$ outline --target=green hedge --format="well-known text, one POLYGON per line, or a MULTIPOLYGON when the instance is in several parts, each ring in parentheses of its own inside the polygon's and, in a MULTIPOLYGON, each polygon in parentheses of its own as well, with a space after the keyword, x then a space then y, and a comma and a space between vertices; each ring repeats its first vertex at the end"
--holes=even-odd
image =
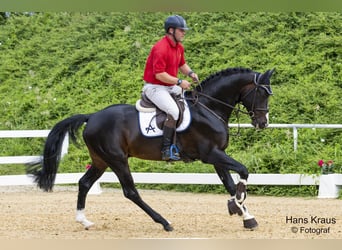
MULTIPOLYGON (((57 122, 76 113, 92 113, 114 103, 134 103, 140 95, 144 65, 151 46, 164 34, 163 22, 170 13, 157 12, 95 13, 60 12, 24 14, 20 13, 1 14, 0 27, 0 130, 49 129, 57 122)), ((271 13, 261 12, 205 13, 186 12, 182 14, 192 29, 188 31, 184 43, 188 63, 201 79, 223 68, 241 66, 262 72, 275 67, 276 72, 272 79, 274 95, 270 101, 270 123, 342 123, 341 91, 342 85, 342 43, 341 12, 271 13)), ((241 129, 240 136, 236 136, 237 129, 231 129, 230 145, 226 152, 247 166, 251 173, 296 173, 319 174, 318 159, 333 159, 339 173, 342 162, 341 150, 342 134, 339 129, 300 129, 298 150, 293 152, 292 129, 267 129, 261 132, 250 129, 241 129)), ((161 162, 149 162, 131 158, 132 171, 208 172, 213 172, 213 167, 197 162, 185 165, 179 162, 171 166, 161 162)), ((42 153, 43 139, 0 139, 1 155, 33 155, 42 153)), ((60 171, 67 172, 83 171, 90 158, 85 147, 82 143, 80 148, 71 146, 68 154, 63 161, 60 171)), ((0 169, 0 174, 24 172, 23 167, 2 165, 0 169)), ((243 123, 250 123, 249 118, 242 116, 239 121, 243 123)), ((230 123, 236 123, 238 118, 232 117, 230 123)))

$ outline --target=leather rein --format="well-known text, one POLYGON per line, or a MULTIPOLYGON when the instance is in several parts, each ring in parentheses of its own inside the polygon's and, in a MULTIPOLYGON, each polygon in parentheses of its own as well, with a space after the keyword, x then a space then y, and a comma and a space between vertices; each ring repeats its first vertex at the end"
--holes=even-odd
POLYGON ((217 114, 211 109, 202 103, 198 100, 198 96, 202 96, 213 101, 231 109, 236 111, 237 118, 239 113, 242 113, 248 115, 252 118, 254 117, 254 111, 258 110, 261 111, 268 111, 268 108, 254 108, 257 89, 260 87, 265 89, 269 95, 272 95, 272 91, 267 88, 267 85, 262 85, 257 83, 257 78, 258 80, 259 75, 255 74, 253 83, 255 84, 254 88, 252 88, 245 94, 240 98, 238 104, 240 104, 248 96, 253 92, 254 92, 253 100, 252 105, 251 111, 247 111, 241 110, 239 105, 237 107, 227 103, 196 90, 193 90, 193 97, 188 99, 190 99, 194 101, 194 105, 198 104, 214 115, 214 116, 225 124, 229 123, 227 121, 217 114))

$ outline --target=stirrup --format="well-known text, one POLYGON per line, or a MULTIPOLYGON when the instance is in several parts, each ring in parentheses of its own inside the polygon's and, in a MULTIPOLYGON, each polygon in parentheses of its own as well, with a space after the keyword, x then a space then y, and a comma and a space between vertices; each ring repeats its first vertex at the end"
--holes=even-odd
POLYGON ((179 151, 176 145, 172 144, 170 147, 165 150, 162 151, 162 160, 169 161, 177 161, 181 159, 179 156, 179 151))
POLYGON ((170 147, 170 160, 172 160, 177 161, 181 159, 179 155, 179 151, 178 147, 174 144, 173 143, 170 147))

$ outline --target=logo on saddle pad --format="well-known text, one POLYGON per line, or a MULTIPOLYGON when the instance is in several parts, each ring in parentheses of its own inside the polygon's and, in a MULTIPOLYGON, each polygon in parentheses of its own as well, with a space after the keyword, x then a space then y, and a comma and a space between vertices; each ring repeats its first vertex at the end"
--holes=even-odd
MULTIPOLYGON (((136 102, 136 108, 139 112, 139 124, 141 132, 144 136, 151 137, 162 136, 163 132, 162 130, 162 126, 164 122, 166 117, 165 113, 154 106, 147 106, 144 100, 141 99, 136 102)), ((189 127, 191 120, 191 116, 188 104, 184 99, 178 101, 179 103, 181 102, 184 108, 181 112, 180 119, 177 123, 177 127, 176 131, 179 132, 183 131, 189 127)))

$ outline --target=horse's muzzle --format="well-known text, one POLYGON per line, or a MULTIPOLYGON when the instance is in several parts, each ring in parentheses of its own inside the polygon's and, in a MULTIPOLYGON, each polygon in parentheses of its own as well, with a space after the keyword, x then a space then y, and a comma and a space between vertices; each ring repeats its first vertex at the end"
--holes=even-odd
POLYGON ((267 128, 269 124, 268 113, 264 116, 260 117, 253 117, 252 120, 252 125, 257 129, 263 129, 267 128))

